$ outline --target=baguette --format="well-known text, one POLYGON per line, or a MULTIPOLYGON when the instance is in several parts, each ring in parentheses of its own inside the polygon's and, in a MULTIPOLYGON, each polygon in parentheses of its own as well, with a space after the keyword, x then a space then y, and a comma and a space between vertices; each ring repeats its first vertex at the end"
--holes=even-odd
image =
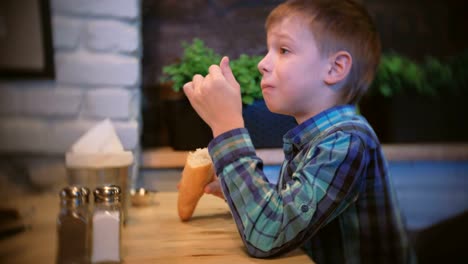
POLYGON ((183 221, 188 221, 192 216, 199 200, 203 194, 206 185, 213 180, 214 174, 214 170, 211 158, 210 158, 207 147, 202 149, 198 149, 194 152, 189 152, 182 174, 182 177, 179 185, 178 198, 178 210, 179 218, 183 221))

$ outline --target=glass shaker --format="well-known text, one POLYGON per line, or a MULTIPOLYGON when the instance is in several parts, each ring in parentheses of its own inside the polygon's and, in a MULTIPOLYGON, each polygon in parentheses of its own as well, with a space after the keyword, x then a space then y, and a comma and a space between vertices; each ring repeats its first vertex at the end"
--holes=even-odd
POLYGON ((120 187, 113 185, 98 187, 94 190, 94 208, 92 224, 93 224, 93 233, 91 259, 92 263, 121 263, 121 245, 122 223, 123 225, 121 203, 122 195, 120 187))
POLYGON ((84 187, 70 186, 62 189, 59 194, 60 198, 60 211, 57 220, 57 234, 58 240, 56 262, 57 264, 66 263, 89 263, 90 252, 91 232, 91 217, 88 206, 89 202, 89 189, 84 187))

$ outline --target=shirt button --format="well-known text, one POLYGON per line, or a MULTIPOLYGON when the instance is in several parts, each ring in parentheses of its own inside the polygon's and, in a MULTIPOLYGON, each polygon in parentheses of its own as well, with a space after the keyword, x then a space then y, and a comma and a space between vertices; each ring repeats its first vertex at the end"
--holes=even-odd
POLYGON ((309 208, 309 206, 307 205, 302 205, 301 207, 301 211, 305 213, 308 212, 309 208))

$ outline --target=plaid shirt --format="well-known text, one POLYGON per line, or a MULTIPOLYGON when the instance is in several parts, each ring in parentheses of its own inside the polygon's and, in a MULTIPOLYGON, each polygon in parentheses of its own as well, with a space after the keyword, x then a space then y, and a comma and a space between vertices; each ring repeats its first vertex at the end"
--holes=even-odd
POLYGON ((262 160, 257 156, 249 135, 245 128, 231 130, 213 139, 208 146, 226 199, 245 245, 249 254, 256 257, 268 257, 278 255, 301 246, 311 257, 317 263, 407 263, 411 257, 407 239, 385 160, 377 137, 365 119, 357 115, 353 106, 348 105, 331 108, 321 113, 292 129, 283 137, 285 160, 282 166, 278 183, 269 182, 262 170, 263 166, 262 160))

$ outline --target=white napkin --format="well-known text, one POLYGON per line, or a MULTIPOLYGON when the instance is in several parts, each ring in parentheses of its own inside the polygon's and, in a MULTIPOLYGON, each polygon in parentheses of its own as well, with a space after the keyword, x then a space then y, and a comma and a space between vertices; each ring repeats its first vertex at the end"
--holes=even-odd
POLYGON ((116 132, 112 123, 109 119, 106 119, 90 129, 73 144, 70 150, 66 154, 66 165, 70 168, 99 168, 120 167, 129 166, 133 161, 133 154, 129 151, 125 151, 116 132))

